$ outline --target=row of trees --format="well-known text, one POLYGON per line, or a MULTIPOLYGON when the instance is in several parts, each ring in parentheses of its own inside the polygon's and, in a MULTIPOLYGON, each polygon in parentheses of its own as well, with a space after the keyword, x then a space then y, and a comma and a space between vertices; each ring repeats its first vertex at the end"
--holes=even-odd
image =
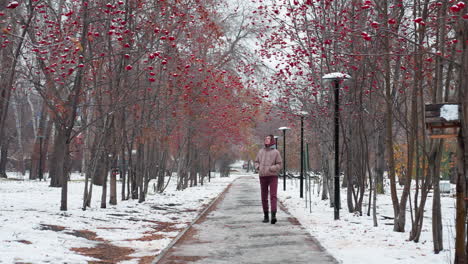
POLYGON ((242 144, 249 139, 254 118, 258 114, 261 101, 254 89, 256 83, 247 81, 255 65, 255 60, 241 44, 253 31, 242 24, 243 12, 230 10, 223 1, 178 0, 170 1, 30 0, 21 2, 1 0, 0 5, 0 57, 0 139, 1 151, 0 174, 5 178, 8 163, 23 172, 30 169, 30 179, 39 178, 38 172, 47 167, 52 187, 62 187, 61 210, 67 210, 67 184, 70 171, 78 168, 86 175, 84 188, 83 209, 89 206, 94 184, 104 186, 102 207, 106 207, 107 181, 110 176, 110 203, 116 204, 116 170, 109 175, 111 168, 119 168, 122 182, 121 198, 144 201, 150 179, 157 179, 157 191, 163 191, 173 171, 177 173, 177 189, 183 189, 202 182, 216 161, 224 166, 237 157, 237 151, 231 144, 242 144))
MULTIPOLYGON (((342 84, 341 113, 341 157, 345 178, 342 185, 348 189, 347 207, 350 212, 364 213, 364 195, 369 197, 367 214, 373 213, 376 225, 376 194, 384 191, 384 171, 388 172, 394 212, 394 231, 404 232, 409 205, 411 223, 410 240, 419 241, 424 219, 424 210, 429 192, 433 192, 432 214, 434 250, 438 254, 443 248, 439 184, 442 154, 448 140, 428 138, 424 122, 424 104, 450 102, 461 103, 461 131, 458 143, 456 263, 467 263, 466 224, 466 149, 466 101, 468 53, 468 19, 466 3, 458 1, 417 0, 368 1, 320 0, 235 1, 167 0, 163 1, 39 0, 22 1, 0 0, 0 61, 2 69, 0 79, 0 174, 5 177, 7 164, 12 164, 21 171, 30 170, 31 179, 37 178, 42 166, 47 166, 52 186, 62 188, 61 210, 67 210, 67 185, 69 172, 77 167, 86 174, 83 209, 89 205, 94 183, 104 187, 102 208, 105 204, 109 168, 121 167, 123 198, 144 201, 149 179, 156 179, 158 191, 163 191, 172 172, 177 172, 177 185, 180 190, 202 182, 211 163, 227 164, 240 153, 252 156, 258 150, 253 141, 258 139, 252 128, 258 124, 278 117, 297 124, 297 111, 306 111, 307 137, 313 144, 324 175, 322 198, 333 196, 333 153, 332 126, 333 104, 332 87, 323 83, 321 77, 328 72, 344 72, 353 76, 352 80, 342 84), (404 190, 397 194, 397 175, 404 190), (253 45, 257 47, 257 57, 252 52, 253 45)), ((111 202, 116 203, 116 173, 110 173, 111 202)), ((258 131, 271 132, 283 123, 259 125, 258 131)), ((299 166, 299 156, 289 155, 288 166, 299 166)))
MULTIPOLYGON (((265 29, 260 36, 259 54, 273 65, 273 78, 264 80, 275 97, 276 105, 283 117, 288 118, 294 123, 298 123, 297 110, 307 111, 308 140, 319 146, 314 156, 321 158, 322 170, 325 176, 323 199, 334 193, 326 191, 332 187, 334 171, 333 161, 333 86, 322 81, 322 76, 330 72, 343 72, 351 75, 352 79, 341 84, 342 90, 340 127, 343 132, 341 143, 342 168, 345 176, 343 185, 347 190, 347 210, 363 214, 364 193, 369 195, 367 214, 373 213, 376 226, 376 194, 384 191, 384 171, 388 171, 394 215, 394 232, 405 232, 405 222, 411 220, 410 240, 418 243, 421 233, 428 194, 432 191, 432 224, 434 252, 438 254, 444 247, 442 240, 442 224, 439 185, 443 149, 451 140, 429 138, 425 127, 424 110, 425 104, 450 102, 461 104, 461 132, 458 139, 457 210, 455 263, 467 263, 466 224, 466 173, 467 111, 468 26, 467 8, 465 2, 425 0, 364 1, 358 0, 346 1, 336 0, 312 1, 283 0, 279 1, 256 1, 257 7, 252 17, 253 23, 264 25, 265 29), (397 192, 398 175, 403 188, 401 193, 397 192), (406 214, 409 205, 410 217, 406 214), (411 185, 416 187, 412 192, 411 185)), ((330 197, 331 206, 336 206, 330 197)))

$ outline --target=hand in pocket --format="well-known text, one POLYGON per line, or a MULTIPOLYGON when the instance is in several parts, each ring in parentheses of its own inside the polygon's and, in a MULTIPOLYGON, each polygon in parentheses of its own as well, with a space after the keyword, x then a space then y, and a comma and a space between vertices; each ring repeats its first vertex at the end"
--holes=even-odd
POLYGON ((276 169, 275 165, 273 165, 269 167, 269 171, 273 173, 276 173, 276 169))

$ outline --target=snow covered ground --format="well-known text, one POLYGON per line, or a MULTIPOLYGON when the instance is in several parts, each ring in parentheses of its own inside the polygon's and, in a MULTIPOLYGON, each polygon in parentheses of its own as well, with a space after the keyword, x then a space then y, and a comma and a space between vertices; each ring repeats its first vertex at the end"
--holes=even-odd
MULTIPOLYGON (((107 209, 100 209, 101 188, 94 185, 92 206, 86 211, 81 210, 83 189, 84 185, 81 176, 74 174, 69 185, 68 211, 60 212, 60 188, 50 188, 47 182, 23 180, 0 180, 0 263, 85 263, 98 260, 110 263, 151 263, 155 256, 170 243, 172 239, 190 223, 210 201, 223 191, 228 184, 245 173, 234 173, 228 178, 216 178, 202 186, 189 188, 183 191, 176 191, 174 184, 170 184, 164 194, 149 194, 146 202, 139 204, 136 200, 120 201, 120 190, 118 194, 118 205, 114 206, 107 205, 107 209)), ((345 190, 341 190, 343 208, 340 212, 341 219, 337 221, 333 220, 333 208, 329 208, 329 200, 321 201, 316 190, 312 195, 311 208, 305 208, 305 199, 299 199, 298 181, 287 180, 287 192, 283 191, 283 182, 280 178, 278 189, 279 199, 310 233, 332 254, 344 264, 376 263, 387 264, 415 263, 438 264, 451 263, 453 256, 455 201, 451 196, 447 195, 442 198, 444 245, 446 249, 436 256, 432 250, 431 215, 432 198, 428 197, 422 235, 419 243, 408 241, 410 226, 410 214, 407 215, 406 233, 393 232, 392 220, 385 220, 383 216, 393 217, 391 201, 389 194, 378 196, 378 227, 373 227, 372 217, 355 215, 347 212, 345 190)))
MULTIPOLYGON (((443 222, 444 244, 445 250, 436 255, 433 253, 431 216, 432 212, 432 193, 430 193, 426 205, 422 234, 419 243, 408 241, 411 222, 409 210, 407 214, 407 219, 404 233, 393 232, 393 219, 384 220, 383 216, 393 217, 393 209, 388 189, 385 195, 377 195, 377 211, 378 227, 373 227, 372 215, 357 216, 348 212, 346 202, 346 190, 341 188, 341 198, 342 208, 340 212, 340 220, 334 221, 334 210, 330 206, 328 200, 322 201, 316 190, 312 194, 311 207, 306 208, 305 199, 299 198, 299 187, 298 181, 287 180, 287 191, 283 192, 283 180, 280 178, 278 186, 278 198, 287 208, 290 213, 297 218, 302 225, 333 255, 344 264, 378 263, 383 264, 412 264, 416 263, 435 264, 453 263, 454 253, 454 239, 455 199, 448 195, 444 195, 441 200, 443 222)), ((367 211, 367 195, 365 199, 365 214, 367 211)))
MULTIPOLYGON (((175 191, 175 178, 163 194, 149 194, 145 203, 139 203, 135 200, 121 201, 119 185, 118 190, 118 204, 114 206, 108 204, 106 209, 100 209, 101 186, 94 186, 92 206, 84 212, 81 208, 84 183, 80 174, 73 174, 69 184, 68 211, 59 211, 61 188, 48 188, 49 182, 5 179, 0 180, 0 263, 87 263, 94 260, 108 261, 105 263, 150 263, 159 252, 166 247, 177 234, 182 230, 216 197, 240 174, 233 173, 229 178, 214 178, 203 186, 189 188, 183 191, 175 191)), ((8 177, 23 178, 14 173, 8 177)))

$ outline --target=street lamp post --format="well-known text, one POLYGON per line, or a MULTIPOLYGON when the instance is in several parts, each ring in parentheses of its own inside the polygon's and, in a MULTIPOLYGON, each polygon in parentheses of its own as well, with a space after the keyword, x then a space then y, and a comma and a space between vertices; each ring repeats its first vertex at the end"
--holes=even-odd
POLYGON ((285 192, 286 188, 286 130, 287 130, 291 129, 287 127, 280 127, 279 130, 282 130, 283 134, 283 189, 285 192))
POLYGON ((208 155, 208 179, 210 183, 211 180, 211 157, 209 153, 208 155))
POLYGON ((43 157, 42 156, 43 150, 42 148, 43 144, 43 140, 44 136, 41 135, 36 137, 40 138, 39 139, 39 157, 38 172, 38 176, 40 181, 42 181, 43 177, 43 170, 42 161, 43 157))
POLYGON ((304 178, 304 156, 303 131, 303 123, 304 117, 305 116, 301 115, 301 133, 300 156, 301 160, 300 167, 300 198, 303 198, 304 178))
POLYGON ((303 198, 304 188, 304 118, 308 113, 305 111, 300 111, 299 113, 301 120, 301 133, 300 152, 300 156, 301 160, 300 167, 300 198, 303 198))
POLYGON ((274 136, 275 148, 276 149, 278 149, 278 139, 279 137, 278 136, 274 136))
POLYGON ((323 80, 331 80, 334 85, 334 98, 335 102, 334 109, 334 138, 335 160, 335 168, 334 187, 335 191, 334 204, 334 219, 339 221, 340 199, 340 189, 339 176, 340 172, 339 163, 339 117, 340 119, 339 108, 340 82, 346 79, 350 79, 351 77, 350 75, 338 72, 336 72, 327 74, 322 77, 323 80))

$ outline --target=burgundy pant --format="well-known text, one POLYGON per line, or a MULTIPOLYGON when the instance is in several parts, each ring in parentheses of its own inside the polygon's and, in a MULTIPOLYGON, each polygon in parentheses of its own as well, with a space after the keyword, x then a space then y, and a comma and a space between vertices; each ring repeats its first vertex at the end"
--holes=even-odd
POLYGON ((277 210, 277 194, 278 176, 262 176, 258 178, 260 178, 261 192, 262 205, 263 209, 264 212, 268 212, 268 193, 270 193, 271 208, 271 212, 276 212, 277 210))

